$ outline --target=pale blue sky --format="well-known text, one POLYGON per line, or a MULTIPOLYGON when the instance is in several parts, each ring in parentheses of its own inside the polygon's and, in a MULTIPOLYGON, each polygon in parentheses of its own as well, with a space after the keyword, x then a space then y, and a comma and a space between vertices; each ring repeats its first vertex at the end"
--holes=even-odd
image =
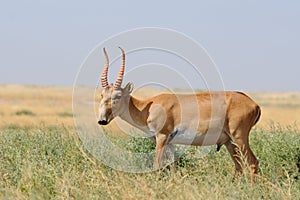
POLYGON ((0 84, 31 84, 54 85, 72 85, 74 81, 78 68, 90 51, 100 42, 115 34, 129 29, 141 27, 159 27, 177 30, 193 38, 204 46, 219 68, 227 90, 262 91, 300 91, 300 1, 261 1, 257 0, 247 1, 180 1, 181 3, 174 1, 70 1, 47 0, 43 1, 34 0, 18 1, 0 1, 0 84))

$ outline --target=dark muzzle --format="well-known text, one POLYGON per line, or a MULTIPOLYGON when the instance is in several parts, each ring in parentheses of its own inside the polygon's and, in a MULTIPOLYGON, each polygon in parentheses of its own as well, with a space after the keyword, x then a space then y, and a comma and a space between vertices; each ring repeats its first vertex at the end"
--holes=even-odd
POLYGON ((109 123, 105 120, 99 120, 98 123, 100 125, 107 125, 109 123))

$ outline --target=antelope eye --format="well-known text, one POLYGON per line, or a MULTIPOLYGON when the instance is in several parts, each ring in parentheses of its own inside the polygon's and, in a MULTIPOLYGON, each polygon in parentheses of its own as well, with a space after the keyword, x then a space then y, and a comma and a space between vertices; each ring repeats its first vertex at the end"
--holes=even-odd
POLYGON ((117 95, 113 98, 115 99, 116 99, 116 100, 121 98, 121 95, 117 95))

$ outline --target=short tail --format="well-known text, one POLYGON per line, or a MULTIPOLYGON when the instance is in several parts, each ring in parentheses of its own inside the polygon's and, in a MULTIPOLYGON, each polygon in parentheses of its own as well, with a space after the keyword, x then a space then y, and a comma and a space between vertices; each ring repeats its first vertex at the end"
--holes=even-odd
POLYGON ((259 106, 257 106, 256 109, 256 114, 257 112, 255 120, 253 124, 253 126, 259 121, 261 114, 261 110, 259 106))

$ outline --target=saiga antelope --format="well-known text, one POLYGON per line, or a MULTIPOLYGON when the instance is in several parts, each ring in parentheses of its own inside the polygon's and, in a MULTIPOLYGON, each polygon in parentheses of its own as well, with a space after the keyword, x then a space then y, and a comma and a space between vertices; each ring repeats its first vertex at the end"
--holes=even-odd
POLYGON ((102 87, 101 98, 99 108, 99 125, 107 125, 117 116, 124 120, 133 126, 138 128, 147 133, 154 133, 153 140, 156 144, 154 163, 154 168, 159 170, 162 166, 162 161, 164 153, 168 144, 188 144, 200 146, 217 144, 217 151, 224 144, 229 152, 234 162, 235 166, 236 172, 241 173, 244 167, 242 157, 246 158, 251 170, 251 184, 258 169, 258 161, 249 146, 249 133, 251 128, 256 124, 260 117, 260 108, 256 103, 243 93, 237 92, 203 92, 196 94, 183 95, 167 94, 163 94, 144 100, 140 100, 130 95, 133 89, 133 83, 128 83, 123 89, 121 86, 123 78, 125 66, 125 51, 121 48, 122 54, 122 61, 117 79, 114 84, 108 84, 107 80, 109 61, 105 48, 103 49, 106 60, 102 73, 101 79, 102 87), (212 120, 212 95, 217 97, 224 95, 224 100, 223 105, 213 105, 223 107, 225 111, 223 116, 214 116, 214 118, 223 117, 222 124, 216 123, 218 127, 212 127, 220 130, 220 134, 214 139, 215 135, 212 133, 208 133, 209 126, 212 120), (197 105, 190 104, 195 100, 197 105))

